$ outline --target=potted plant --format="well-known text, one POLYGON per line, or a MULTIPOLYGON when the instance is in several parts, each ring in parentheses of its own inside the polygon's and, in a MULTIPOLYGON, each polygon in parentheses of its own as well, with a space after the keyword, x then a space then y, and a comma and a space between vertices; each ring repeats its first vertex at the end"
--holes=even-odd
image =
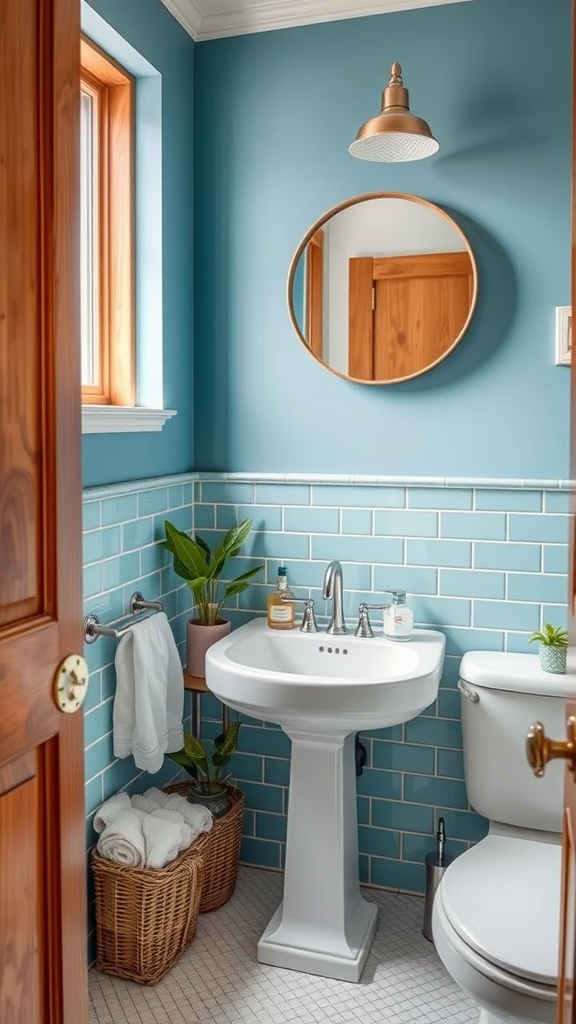
POLYGON ((173 555, 173 568, 177 575, 184 579, 192 592, 196 606, 196 617, 187 622, 187 670, 190 675, 201 678, 205 677, 205 656, 207 648, 230 631, 230 622, 220 616, 221 609, 229 598, 244 591, 248 587, 250 579, 262 570, 263 566, 258 566, 249 570, 227 583, 219 580, 228 560, 238 555, 252 527, 252 519, 247 519, 228 531, 212 553, 201 536, 192 537, 165 519, 165 530, 166 538, 162 545, 173 555))
POLYGON ((566 662, 568 638, 567 631, 560 627, 554 627, 551 623, 546 623, 541 630, 533 632, 529 638, 529 643, 538 642, 539 646, 540 665, 543 670, 551 673, 560 674, 566 673, 566 662))
POLYGON ((226 813, 230 805, 230 799, 226 784, 229 776, 222 776, 222 769, 228 764, 233 753, 237 750, 240 719, 235 719, 215 740, 204 743, 190 733, 184 732, 184 747, 179 751, 170 753, 166 755, 186 770, 191 776, 188 797, 189 802, 201 803, 209 809, 214 817, 220 817, 226 813))

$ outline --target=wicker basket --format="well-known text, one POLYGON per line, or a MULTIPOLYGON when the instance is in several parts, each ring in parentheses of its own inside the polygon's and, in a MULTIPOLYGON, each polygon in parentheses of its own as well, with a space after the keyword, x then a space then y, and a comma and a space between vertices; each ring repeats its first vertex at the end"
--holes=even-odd
MULTIPOLYGON (((190 851, 202 857, 204 862, 200 908, 200 913, 212 911, 224 905, 232 896, 236 883, 239 865, 244 809, 244 793, 232 786, 226 786, 231 799, 231 807, 225 815, 215 819, 211 830, 197 839, 190 847, 190 851)), ((166 787, 166 792, 175 793, 186 796, 189 791, 189 783, 183 782, 166 787)))
POLYGON ((159 981, 185 950, 195 936, 200 903, 203 866, 203 853, 193 844, 172 862, 160 870, 134 868, 115 863, 101 856, 94 847, 91 858, 95 882, 95 898, 97 947, 96 968, 100 971, 149 985, 159 981))

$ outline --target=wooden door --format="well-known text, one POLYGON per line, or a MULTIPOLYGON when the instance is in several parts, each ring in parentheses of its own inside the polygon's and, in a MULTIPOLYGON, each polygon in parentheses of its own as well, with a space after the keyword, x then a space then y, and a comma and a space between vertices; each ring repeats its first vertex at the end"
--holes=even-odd
POLYGON ((474 286, 473 266, 468 252, 453 252, 381 257, 356 257, 349 261, 349 374, 356 379, 380 381, 402 380, 413 376, 434 365, 447 355, 459 339, 469 319, 474 286))
POLYGON ((79 0, 0 0, 0 1021, 4 1024, 85 1024, 87 1017, 86 892, 83 795, 83 714, 65 714, 56 709, 53 684, 62 658, 82 651, 80 421, 78 224, 79 208, 79 0))
MULTIPOLYGON (((562 885, 561 900, 561 925, 558 984, 557 1024, 574 1024, 576 1020, 576 1002, 574 998, 575 959, 576 955, 575 939, 576 895, 576 784, 573 773, 567 768, 565 775, 565 801, 563 841, 562 885)), ((576 715, 576 700, 567 701, 567 716, 576 715)))
MULTIPOLYGON (((560 947, 558 989, 557 1024, 576 1024, 576 1000, 574 996, 574 984, 576 973, 576 781, 567 764, 565 775, 565 801, 564 816, 560 947)), ((576 495, 571 494, 568 613, 569 645, 568 658, 568 672, 576 672, 576 495)), ((572 308, 576 308, 576 193, 576 19, 576 1, 572 1, 573 38, 572 155, 572 242, 571 265, 571 296, 572 308)), ((576 479, 576 368, 573 363, 571 370, 570 425, 570 464, 571 480, 576 479)), ((566 702, 566 719, 576 714, 576 693, 573 699, 566 702)))

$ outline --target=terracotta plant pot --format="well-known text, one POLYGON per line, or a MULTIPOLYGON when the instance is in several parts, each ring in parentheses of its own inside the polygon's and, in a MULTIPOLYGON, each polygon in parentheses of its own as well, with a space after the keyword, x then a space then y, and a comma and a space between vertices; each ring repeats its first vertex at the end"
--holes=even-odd
POLYGON ((565 674, 567 662, 567 646, 554 646, 539 644, 539 650, 540 666, 543 671, 556 674, 565 674))
POLYGON ((205 658, 206 652, 210 646, 230 632, 231 621, 220 619, 213 625, 204 625, 198 620, 188 620, 187 625, 187 673, 198 678, 205 678, 205 658))

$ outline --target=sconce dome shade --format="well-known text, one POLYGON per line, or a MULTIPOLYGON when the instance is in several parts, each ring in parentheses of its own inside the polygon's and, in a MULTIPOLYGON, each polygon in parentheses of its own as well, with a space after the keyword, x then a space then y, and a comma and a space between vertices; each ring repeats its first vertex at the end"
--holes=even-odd
POLYGON ((351 155, 361 159, 384 162, 398 162, 418 160, 432 155, 438 151, 439 144, 432 134, 428 123, 410 112, 408 101, 408 91, 403 85, 400 65, 395 62, 392 67, 389 83, 382 95, 382 109, 380 114, 370 119, 361 126, 354 141, 349 148, 351 155))

